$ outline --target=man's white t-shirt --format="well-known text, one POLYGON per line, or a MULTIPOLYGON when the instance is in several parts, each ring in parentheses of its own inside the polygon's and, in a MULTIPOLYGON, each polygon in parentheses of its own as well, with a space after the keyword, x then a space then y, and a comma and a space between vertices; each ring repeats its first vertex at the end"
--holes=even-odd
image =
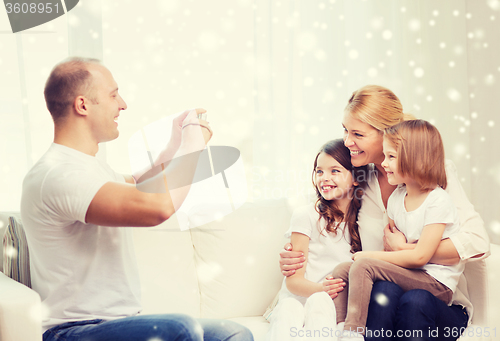
MULTIPOLYGON (((448 238, 458 233, 460 229, 459 220, 457 210, 448 193, 440 187, 437 187, 429 193, 422 204, 416 209, 412 211, 406 211, 404 200, 407 194, 406 186, 401 186, 394 190, 388 200, 387 209, 388 217, 394 221, 397 228, 406 236, 408 243, 414 243, 419 240, 425 226, 433 224, 446 224, 442 239, 448 238)), ((426 272, 454 292, 465 266, 465 262, 461 261, 455 265, 444 265, 428 263, 421 268, 426 272)))
POLYGON ((84 223, 88 207, 99 189, 107 182, 125 182, 124 177, 96 158, 73 149, 54 143, 29 172, 24 180, 21 204, 21 215, 29 245, 32 287, 41 297, 44 308, 43 331, 59 324, 74 321, 94 319, 108 320, 137 314, 141 309, 139 275, 134 252, 132 236, 132 229, 100 226, 84 223))
MULTIPOLYGON (((350 235, 343 222, 339 227, 337 234, 329 233, 325 230, 326 222, 323 218, 319 220, 319 214, 315 209, 315 204, 309 204, 295 210, 292 217, 289 230, 285 233, 285 237, 290 237, 293 232, 297 232, 310 237, 307 264, 305 274, 305 279, 317 283, 321 282, 327 275, 331 275, 334 268, 340 263, 352 261, 351 247, 350 242, 350 235)), ((280 292, 279 301, 287 297, 292 297, 305 304, 307 297, 302 297, 291 293, 286 286, 286 278, 285 278, 280 292)))

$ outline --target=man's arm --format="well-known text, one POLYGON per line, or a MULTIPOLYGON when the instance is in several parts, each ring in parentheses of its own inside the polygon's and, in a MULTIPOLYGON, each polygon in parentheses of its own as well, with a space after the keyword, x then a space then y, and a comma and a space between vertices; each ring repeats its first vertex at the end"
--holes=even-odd
POLYGON ((175 208, 169 193, 145 193, 139 190, 134 185, 112 182, 108 182, 100 188, 94 197, 88 208, 86 216, 86 222, 98 225, 115 227, 134 226, 154 226, 159 224, 166 220, 175 213, 175 208))
POLYGON ((134 184, 132 185, 136 184, 136 182, 132 175, 125 174, 121 174, 124 176, 125 180, 125 182, 129 184, 134 184))

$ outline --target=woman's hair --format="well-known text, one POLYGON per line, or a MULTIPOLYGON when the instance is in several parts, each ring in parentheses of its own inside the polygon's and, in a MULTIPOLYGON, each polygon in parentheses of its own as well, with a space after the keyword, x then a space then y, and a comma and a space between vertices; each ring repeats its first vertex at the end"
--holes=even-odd
POLYGON ((376 85, 366 85, 353 93, 344 111, 347 112, 357 119, 368 124, 381 132, 385 129, 403 121, 414 119, 413 115, 404 114, 401 102, 397 96, 390 90, 384 87, 376 85))
POLYGON ((364 192, 364 188, 366 185, 367 175, 366 173, 368 169, 366 166, 356 168, 352 166, 349 149, 345 146, 342 139, 337 139, 328 142, 322 146, 315 159, 312 177, 317 199, 315 207, 321 218, 325 218, 327 232, 337 233, 337 229, 341 222, 345 222, 347 226, 351 239, 351 252, 353 253, 361 250, 361 242, 358 229, 357 218, 358 211, 361 205, 361 198, 364 192), (353 175, 353 188, 352 199, 347 208, 347 212, 342 212, 338 207, 335 200, 328 200, 324 199, 317 187, 315 181, 315 176, 318 158, 321 153, 328 154, 337 161, 347 170, 353 175))
POLYGON ((445 189, 447 185, 445 169, 445 156, 443 144, 440 134, 436 127, 424 120, 413 120, 400 123, 392 127, 385 129, 384 139, 394 145, 397 151, 398 165, 398 171, 401 175, 410 177, 416 181, 420 185, 422 190, 426 190, 433 189, 437 185, 445 189))

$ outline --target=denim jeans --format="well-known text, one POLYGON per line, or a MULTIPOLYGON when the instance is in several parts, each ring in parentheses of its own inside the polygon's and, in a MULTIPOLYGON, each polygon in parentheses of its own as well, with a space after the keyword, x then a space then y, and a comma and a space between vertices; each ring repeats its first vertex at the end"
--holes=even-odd
POLYGON ((247 328, 229 320, 195 319, 186 315, 176 314, 167 314, 163 315, 141 315, 106 321, 98 319, 64 323, 47 330, 43 335, 43 341, 160 341, 253 341, 253 335, 247 328))
POLYGON ((448 306, 426 290, 416 289, 405 292, 396 284, 384 281, 379 281, 374 284, 371 295, 366 329, 373 332, 369 335, 365 335, 365 341, 409 340, 407 341, 433 340, 445 341, 457 340, 456 331, 467 327, 468 321, 468 315, 465 309, 458 305, 448 306))

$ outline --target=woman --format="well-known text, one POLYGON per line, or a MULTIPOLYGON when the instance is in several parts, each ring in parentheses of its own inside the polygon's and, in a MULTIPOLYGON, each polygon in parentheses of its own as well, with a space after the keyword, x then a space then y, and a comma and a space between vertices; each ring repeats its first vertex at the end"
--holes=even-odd
MULTIPOLYGON (((412 117, 403 113, 401 104, 397 96, 390 90, 380 86, 368 85, 354 92, 345 109, 343 120, 344 132, 344 142, 351 152, 351 163, 357 167, 369 164, 375 175, 370 177, 358 216, 359 231, 363 250, 397 250, 413 248, 416 244, 408 244, 403 234, 399 231, 391 232, 387 226, 388 220, 386 212, 387 200, 396 187, 389 184, 386 173, 381 165, 384 158, 382 150, 383 130, 412 117)), ((461 278, 451 306, 447 306, 425 290, 412 290, 405 293, 400 287, 393 283, 381 281, 374 284, 367 322, 366 339, 391 340, 393 336, 400 340, 411 339, 416 336, 426 340, 435 339, 437 330, 440 339, 456 339, 458 334, 449 332, 466 326, 472 317, 472 306, 468 297, 465 279, 461 278)), ((447 161, 446 168, 448 183, 447 189, 458 209, 460 218, 460 231, 456 236, 443 240, 431 260, 432 263, 447 265, 454 264, 460 260, 481 259, 489 256, 489 239, 481 219, 467 198, 459 182, 454 165, 447 161)), ((289 276, 302 266, 303 257, 299 252, 283 251, 281 255, 280 266, 284 275, 289 276)), ((332 298, 336 297, 336 292, 342 291, 344 284, 341 280, 337 280, 337 287, 329 293, 332 298)), ((287 245, 286 250, 292 249, 287 245)))

